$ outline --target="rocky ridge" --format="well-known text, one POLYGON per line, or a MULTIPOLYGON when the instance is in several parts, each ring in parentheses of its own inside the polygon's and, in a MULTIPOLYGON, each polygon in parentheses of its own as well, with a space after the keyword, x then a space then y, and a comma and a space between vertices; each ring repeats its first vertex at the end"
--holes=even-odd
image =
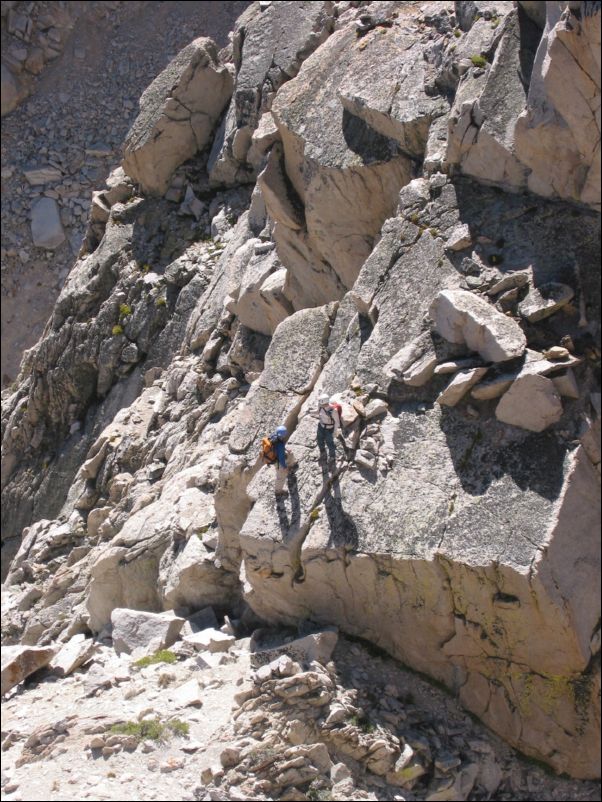
MULTIPOLYGON (((521 161, 519 122, 537 91, 556 99, 583 78, 579 50, 567 48, 574 60, 557 73, 554 41, 574 35, 595 46, 600 24, 600 4, 584 3, 542 20, 527 3, 411 4, 313 4, 290 63, 277 38, 258 34, 295 24, 287 3, 253 4, 239 21, 232 55, 233 90, 223 83, 206 102, 226 108, 224 122, 192 158, 184 148, 161 197, 146 194, 121 168, 114 171, 91 213, 84 251, 61 291, 44 336, 25 356, 16 390, 3 398, 3 510, 9 603, 4 631, 13 642, 46 645, 82 634, 110 635, 115 609, 195 611, 209 604, 239 614, 248 606, 267 622, 292 624, 309 619, 365 639, 453 690, 464 706, 520 750, 578 778, 599 777, 599 551, 594 539, 599 505, 599 199, 584 168, 578 194, 571 179, 546 189, 521 161), (274 497, 269 469, 256 463, 259 439, 277 423, 285 423, 300 466, 288 476, 288 497, 274 497), (342 401, 344 433, 333 462, 321 457, 315 445, 317 396, 325 391, 342 401), (364 80, 388 51, 399 59, 399 82, 364 80), (264 78, 269 51, 278 66, 277 77, 264 78), (262 42, 261 58, 240 43, 262 42), (258 87, 244 106, 250 74, 258 87)), ((394 775, 402 746, 385 737, 382 760, 394 775)), ((279 756, 278 773, 305 765, 306 753, 279 756)), ((580 152, 574 140, 556 139, 559 163, 580 152)), ((182 121, 165 116, 161 126, 167 139, 182 121)), ((192 48, 179 55, 178 72, 197 53, 192 48)), ((152 98, 165 83, 161 75, 146 94, 152 98)), ((124 165, 139 142, 130 135, 124 165)))

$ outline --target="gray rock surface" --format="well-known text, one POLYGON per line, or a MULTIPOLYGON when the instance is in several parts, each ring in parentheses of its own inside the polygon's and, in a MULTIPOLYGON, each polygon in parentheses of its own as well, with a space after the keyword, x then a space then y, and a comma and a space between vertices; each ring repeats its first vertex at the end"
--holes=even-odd
POLYGON ((495 362, 505 361, 521 356, 526 346, 526 337, 516 322, 500 313, 487 302, 470 293, 461 290, 451 291, 445 290, 438 294, 429 311, 434 323, 435 330, 449 342, 468 345, 469 350, 478 352, 485 360, 495 362))
POLYGON ((153 613, 120 608, 115 608, 111 614, 112 635, 114 647, 118 653, 124 652, 128 654, 135 652, 139 654, 151 654, 160 650, 167 648, 174 643, 184 622, 182 618, 166 613, 153 613))
POLYGON ((148 193, 162 195, 166 191, 172 174, 177 167, 208 144, 214 127, 231 94, 232 78, 226 67, 220 64, 215 43, 207 38, 199 38, 182 50, 170 64, 145 91, 140 100, 140 113, 126 139, 123 168, 148 193))
POLYGON ((64 231, 60 219, 58 206, 53 198, 43 198, 35 202, 32 208, 31 230, 33 242, 37 247, 53 250, 62 244, 65 239, 64 231))
POLYGON ((496 416, 500 421, 532 431, 539 432, 560 420, 563 410, 561 400, 553 382, 541 375, 525 375, 515 380, 510 388, 502 397, 496 408, 496 416))
POLYGON ((218 184, 232 184, 248 182, 254 179, 254 170, 247 157, 251 145, 253 133, 263 112, 269 110, 274 95, 282 84, 297 75, 303 60, 326 40, 333 26, 332 2, 280 2, 271 4, 261 15, 251 8, 238 22, 233 44, 236 71, 235 84, 231 104, 214 142, 208 165, 211 180, 218 184))

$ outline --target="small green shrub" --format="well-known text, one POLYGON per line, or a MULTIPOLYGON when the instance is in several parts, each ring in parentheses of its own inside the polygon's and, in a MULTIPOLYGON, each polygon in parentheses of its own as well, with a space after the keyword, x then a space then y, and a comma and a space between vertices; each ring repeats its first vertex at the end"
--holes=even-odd
POLYGON ((208 532, 211 527, 211 524, 207 524, 199 528, 196 533, 199 538, 202 539, 202 536, 208 532))
POLYGON ((500 23, 500 18, 496 16, 494 16, 491 21, 491 27, 495 29, 500 23))
POLYGON ((161 307, 165 307, 167 303, 166 298, 162 296, 160 296, 156 299, 155 303, 156 307, 160 308, 161 307))
POLYGON ((157 718, 152 720, 144 720, 140 722, 136 722, 130 721, 112 725, 110 731, 115 734, 130 735, 136 737, 139 741, 146 740, 161 741, 165 740, 165 725, 157 718))
POLYGON ((320 514, 320 512, 318 508, 316 508, 311 511, 309 516, 310 520, 310 521, 314 522, 319 518, 320 514))
POLYGON ((126 317, 132 314, 132 308, 127 304, 120 304, 119 309, 120 317, 126 317))
POLYGON ((111 733, 133 736, 139 741, 150 740, 161 742, 165 741, 171 735, 182 737, 187 737, 189 734, 189 724, 176 718, 165 723, 158 719, 146 720, 139 722, 130 721, 112 725, 110 729, 111 733))
POLYGON ((112 335, 117 336, 122 334, 123 332, 123 328, 121 325, 117 324, 112 327, 111 333, 112 331, 112 335))
POLYGON ((453 35, 457 38, 459 38, 461 35, 461 31, 459 28, 455 28, 453 32, 453 35))
POLYGON ((151 271, 151 266, 147 263, 145 263, 140 266, 140 271, 145 274, 151 271))
POLYGON ((146 656, 134 662, 134 665, 138 667, 145 667, 153 664, 164 663, 172 664, 178 661, 177 655, 172 651, 165 649, 166 650, 161 650, 152 655, 146 656))
POLYGON ((471 63, 476 67, 483 68, 486 66, 487 62, 486 58, 478 54, 474 54, 470 56, 471 63))
POLYGON ((188 737, 190 728, 188 723, 176 718, 168 721, 167 725, 172 732, 176 735, 182 737, 188 737))
POLYGON ((359 728, 365 733, 371 733, 375 731, 376 727, 366 716, 354 714, 348 719, 348 723, 359 728))

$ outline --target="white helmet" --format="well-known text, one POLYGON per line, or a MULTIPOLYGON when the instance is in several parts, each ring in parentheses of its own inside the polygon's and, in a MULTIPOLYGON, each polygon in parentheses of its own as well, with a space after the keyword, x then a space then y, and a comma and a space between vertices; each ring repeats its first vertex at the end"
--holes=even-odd
POLYGON ((329 396, 324 393, 319 395, 318 402, 319 406, 325 406, 329 404, 330 402, 329 396))

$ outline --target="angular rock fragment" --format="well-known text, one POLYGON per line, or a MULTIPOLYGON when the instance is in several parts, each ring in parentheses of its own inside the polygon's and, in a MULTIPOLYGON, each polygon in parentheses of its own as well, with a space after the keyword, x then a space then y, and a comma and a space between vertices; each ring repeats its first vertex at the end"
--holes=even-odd
POLYGON ((580 397, 579 388, 573 372, 570 368, 557 375, 552 376, 552 380, 560 396, 576 399, 580 397))
POLYGON ((563 410, 559 395, 552 381, 540 375, 524 375, 517 379, 503 396, 496 409, 496 417, 501 421, 525 429, 536 432, 540 432, 555 423, 561 418, 563 410))
POLYGON ((192 645, 195 649, 207 651, 213 653, 227 651, 235 642, 235 638, 216 629, 208 628, 184 637, 184 642, 192 645))
POLYGON ((437 362, 437 357, 434 351, 427 351, 422 357, 415 362, 403 373, 402 378, 404 383, 413 386, 420 387, 427 383, 435 373, 437 362))
POLYGON ((522 355, 526 346, 526 337, 516 322, 498 311, 486 301, 469 292, 461 290, 445 290, 439 293, 430 308, 429 313, 434 322, 435 331, 452 343, 465 343, 471 351, 477 351, 486 361, 499 362, 506 361, 522 355))
POLYGON ((469 247, 472 243, 472 237, 468 224, 462 224, 455 227, 449 235, 445 245, 445 249, 453 251, 459 251, 469 247))
POLYGON ((525 299, 519 303, 518 308, 519 313, 531 323, 537 322, 552 315, 569 302, 574 297, 574 292, 572 288, 564 284, 555 282, 551 282, 531 289, 525 299))
POLYGON ((2 646, 1 695, 3 695, 30 675, 50 662, 56 652, 55 647, 13 646, 2 646))
POLYGON ((60 650, 53 658, 50 664, 52 671, 60 676, 66 676, 91 659, 98 647, 92 638, 87 638, 82 634, 78 634, 73 636, 60 650))
POLYGON ((169 647, 178 637, 185 619, 176 616, 172 613, 156 613, 120 608, 114 608, 111 614, 113 644, 116 652, 129 654, 135 650, 151 653, 169 647))
POLYGON ((487 371, 486 367, 471 368, 473 369, 462 370, 457 373, 436 400, 438 404, 445 406, 455 406, 477 381, 478 382, 487 371))

